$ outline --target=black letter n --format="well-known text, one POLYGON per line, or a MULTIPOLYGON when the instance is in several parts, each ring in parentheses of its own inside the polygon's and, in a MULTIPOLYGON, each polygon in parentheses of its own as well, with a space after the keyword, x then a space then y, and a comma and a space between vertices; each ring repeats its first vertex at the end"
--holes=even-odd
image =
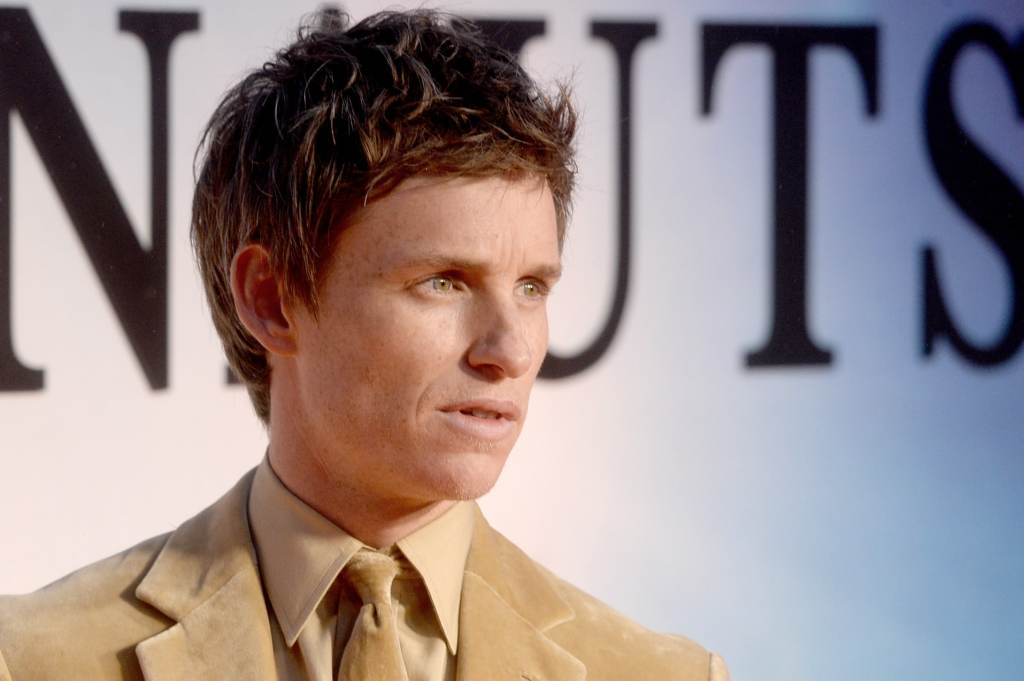
POLYGON ((158 390, 167 386, 167 166, 168 58, 171 45, 179 34, 198 29, 198 13, 120 12, 121 29, 135 34, 146 46, 150 69, 151 113, 152 247, 147 250, 140 245, 83 124, 27 10, 20 8, 0 8, 0 391, 42 389, 44 372, 23 366, 13 352, 11 321, 10 181, 10 115, 18 112, 92 265, 151 387, 158 390))

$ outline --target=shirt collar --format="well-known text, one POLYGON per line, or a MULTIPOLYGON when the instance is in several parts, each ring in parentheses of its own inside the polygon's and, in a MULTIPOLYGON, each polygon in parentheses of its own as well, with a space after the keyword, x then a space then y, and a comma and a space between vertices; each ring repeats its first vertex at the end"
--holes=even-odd
POLYGON ((450 651, 453 655, 457 653, 459 614, 464 571, 472 537, 475 516, 473 504, 465 502, 458 502, 441 516, 397 542, 397 546, 423 579, 446 639, 450 651))
MULTIPOLYGON (((249 501, 250 520, 264 585, 287 644, 292 646, 319 603, 349 559, 365 545, 350 535, 293 494, 280 480, 265 457, 256 470, 249 501)), ((397 547, 423 579, 451 654, 457 653, 458 625, 463 576, 474 524, 473 504, 459 501, 444 514, 396 543, 397 547)))

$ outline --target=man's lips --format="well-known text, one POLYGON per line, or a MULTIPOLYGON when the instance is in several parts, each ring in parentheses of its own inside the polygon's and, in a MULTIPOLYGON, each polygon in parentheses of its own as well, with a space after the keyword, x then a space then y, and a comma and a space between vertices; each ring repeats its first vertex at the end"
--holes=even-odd
POLYGON ((499 441, 515 434, 518 424, 522 418, 522 411, 514 402, 503 400, 481 399, 472 399, 443 406, 440 410, 448 426, 461 433, 476 439, 499 441))
POLYGON ((440 411, 447 413, 460 413, 475 418, 490 419, 494 420, 503 419, 508 421, 517 422, 521 420, 522 414, 521 410, 514 402, 506 400, 486 399, 480 398, 453 403, 441 407, 440 411))

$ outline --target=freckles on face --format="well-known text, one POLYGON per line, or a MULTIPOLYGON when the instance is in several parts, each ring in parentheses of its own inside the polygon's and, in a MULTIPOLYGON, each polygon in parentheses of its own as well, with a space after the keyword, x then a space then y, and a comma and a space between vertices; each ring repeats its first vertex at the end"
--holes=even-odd
POLYGON ((294 375, 302 425, 327 469, 380 490, 442 498, 458 487, 461 495, 491 487, 521 428, 530 390, 547 348, 546 298, 561 270, 554 207, 547 185, 536 180, 413 178, 358 213, 341 234, 322 284, 318 319, 298 313, 296 320, 298 343, 294 375))

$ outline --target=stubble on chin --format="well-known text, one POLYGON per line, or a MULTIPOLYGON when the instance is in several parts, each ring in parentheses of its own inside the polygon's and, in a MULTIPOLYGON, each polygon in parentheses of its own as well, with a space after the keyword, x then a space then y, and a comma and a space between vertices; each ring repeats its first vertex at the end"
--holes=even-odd
POLYGON ((451 453, 437 456, 439 460, 425 473, 432 497, 439 500, 464 501, 475 500, 489 492, 496 484, 507 460, 511 446, 500 447, 495 443, 486 443, 487 446, 470 452, 451 453))

